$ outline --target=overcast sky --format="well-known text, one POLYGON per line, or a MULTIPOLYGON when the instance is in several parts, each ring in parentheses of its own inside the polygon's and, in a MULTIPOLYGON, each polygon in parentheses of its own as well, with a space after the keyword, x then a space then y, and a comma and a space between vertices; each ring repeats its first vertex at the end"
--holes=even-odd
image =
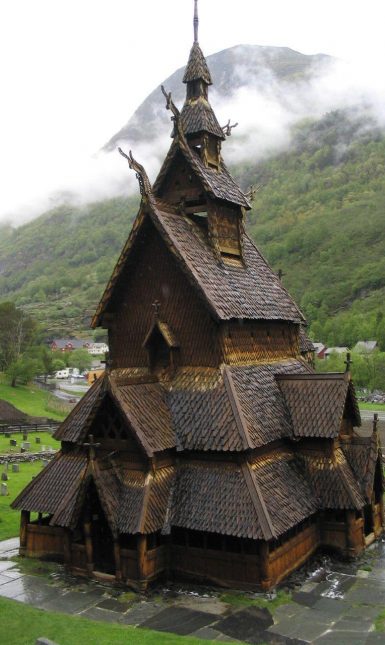
MULTIPOLYGON (((92 170, 93 156, 108 139, 125 124, 138 105, 157 84, 186 62, 192 42, 193 0, 3 0, 0 4, 0 68, 1 72, 0 151, 1 188, 0 193, 0 219, 18 222, 35 214, 53 191, 77 189, 86 182, 90 194, 98 198, 104 175, 111 182, 121 168, 122 159, 109 155, 92 170)), ((376 84, 384 75, 383 63, 385 59, 384 10, 379 0, 322 0, 270 0, 264 3, 253 0, 199 0, 199 41, 206 55, 240 43, 291 47, 306 54, 326 53, 354 63, 358 74, 364 74, 368 84, 376 84)))

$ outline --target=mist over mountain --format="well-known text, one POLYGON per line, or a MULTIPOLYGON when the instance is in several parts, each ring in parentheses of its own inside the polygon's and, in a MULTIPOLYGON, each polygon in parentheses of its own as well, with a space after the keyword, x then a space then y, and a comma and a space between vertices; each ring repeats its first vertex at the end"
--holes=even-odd
MULTIPOLYGON (((299 85, 303 87, 309 85, 314 75, 326 74, 335 60, 331 57, 323 54, 313 55, 305 55, 288 48, 248 45, 238 45, 211 55, 206 58, 211 73, 213 84, 210 93, 214 109, 220 114, 225 111, 229 102, 233 100, 242 89, 252 89, 265 96, 269 96, 282 105, 286 103, 285 95, 291 86, 299 85)), ((138 108, 129 120, 104 146, 105 151, 115 150, 118 145, 126 143, 135 144, 156 139, 161 135, 170 134, 170 115, 165 108, 160 84, 145 100, 138 108)), ((180 68, 162 83, 168 92, 171 92, 175 103, 180 106, 185 100, 185 86, 182 81, 185 68, 180 68)), ((233 113, 232 118, 237 121, 237 115, 233 113)), ((259 115, 254 114, 255 120, 259 120, 259 115)), ((250 104, 249 109, 254 110, 250 104)))

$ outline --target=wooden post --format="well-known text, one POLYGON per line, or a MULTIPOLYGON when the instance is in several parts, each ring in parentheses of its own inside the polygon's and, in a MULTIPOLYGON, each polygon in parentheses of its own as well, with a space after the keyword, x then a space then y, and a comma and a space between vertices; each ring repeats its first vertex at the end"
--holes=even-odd
POLYGON ((355 528, 356 524, 355 511, 347 510, 346 513, 346 552, 348 557, 354 557, 357 553, 357 546, 355 538, 355 528))
POLYGON ((115 538, 114 539, 114 551, 116 578, 119 582, 122 578, 121 559, 121 557, 119 539, 119 537, 115 538))
POLYGON ((140 591, 145 591, 147 586, 146 577, 147 546, 147 542, 146 535, 139 534, 137 538, 137 547, 138 567, 138 571, 139 585, 140 591))
POLYGON ((20 525, 20 555, 24 555, 26 550, 27 544, 27 536, 28 526, 30 519, 30 512, 22 510, 21 514, 20 525))
POLYGON ((85 544, 86 550, 87 570, 90 576, 94 569, 93 556, 92 533, 92 528, 91 521, 85 521, 84 524, 85 544))
POLYGON ((268 542, 262 541, 260 544, 259 554, 260 552, 260 566, 261 582, 261 586, 263 590, 269 590, 272 584, 270 573, 269 556, 269 547, 268 542))
POLYGON ((64 554, 64 562, 69 568, 71 564, 71 533, 69 529, 65 529, 64 532, 63 548, 64 554))

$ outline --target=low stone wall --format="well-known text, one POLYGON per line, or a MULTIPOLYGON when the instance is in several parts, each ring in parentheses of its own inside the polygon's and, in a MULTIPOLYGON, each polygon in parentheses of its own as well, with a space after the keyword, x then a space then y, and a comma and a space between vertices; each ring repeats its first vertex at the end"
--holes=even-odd
POLYGON ((42 451, 37 453, 12 453, 5 455, 0 455, 0 464, 11 463, 32 462, 37 461, 43 459, 47 459, 49 460, 55 456, 56 451, 42 451))

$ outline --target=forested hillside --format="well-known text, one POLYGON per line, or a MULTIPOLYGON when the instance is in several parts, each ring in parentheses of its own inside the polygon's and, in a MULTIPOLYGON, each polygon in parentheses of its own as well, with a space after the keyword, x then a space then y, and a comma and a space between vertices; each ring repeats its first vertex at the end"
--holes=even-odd
MULTIPOLYGON (((304 122, 296 127, 290 151, 257 164, 251 161, 231 168, 244 189, 252 183, 257 189, 252 211, 248 216, 248 230, 275 270, 282 269, 284 282, 309 319, 312 338, 330 344, 352 344, 359 339, 377 338, 385 348, 385 137, 370 120, 351 112, 332 112, 320 120, 304 122)), ((39 318, 49 335, 76 333, 85 329, 127 235, 138 205, 138 198, 117 198, 81 208, 62 206, 13 231, 5 226, 0 232, 0 300, 12 299, 39 318)))

